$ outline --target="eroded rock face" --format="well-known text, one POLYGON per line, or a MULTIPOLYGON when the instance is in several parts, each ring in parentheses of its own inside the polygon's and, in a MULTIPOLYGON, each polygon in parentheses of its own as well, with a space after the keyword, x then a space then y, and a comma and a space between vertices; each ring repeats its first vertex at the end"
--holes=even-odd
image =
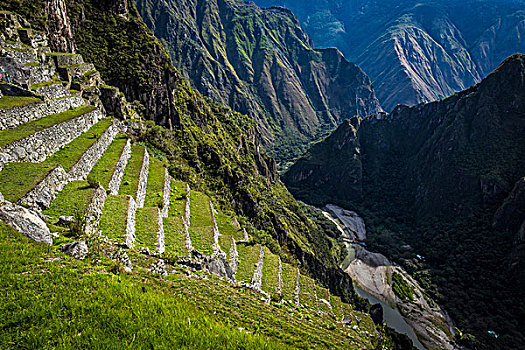
POLYGON ((31 239, 45 244, 52 245, 53 243, 53 238, 49 229, 45 223, 37 213, 12 203, 3 200, 0 204, 0 217, 4 222, 17 231, 23 234, 31 239))
POLYGON ((51 0, 47 2, 47 12, 49 24, 49 43, 52 50, 56 52, 76 53, 77 49, 74 37, 74 32, 69 19, 65 0, 51 0))
POLYGON ((80 242, 76 242, 65 244, 61 246, 60 245, 60 250, 68 255, 69 255, 77 259, 78 259, 82 260, 86 258, 88 254, 88 247, 85 241, 78 241, 80 242))

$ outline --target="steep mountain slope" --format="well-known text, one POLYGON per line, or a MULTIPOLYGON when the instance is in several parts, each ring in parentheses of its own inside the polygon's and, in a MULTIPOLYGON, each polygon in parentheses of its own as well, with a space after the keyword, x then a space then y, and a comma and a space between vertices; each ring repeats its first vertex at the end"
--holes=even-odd
POLYGON ((194 1, 180 0, 164 1, 136 0, 137 7, 148 26, 164 44, 175 65, 200 92, 216 101, 229 106, 234 110, 247 115, 257 122, 261 130, 263 146, 279 161, 292 159, 302 153, 306 144, 330 131, 341 121, 356 115, 364 116, 381 110, 369 79, 357 66, 347 61, 337 49, 314 50, 310 40, 290 11, 282 9, 261 9, 249 2, 226 0, 208 0, 194 1))
MULTIPOLYGON (((172 66, 165 66, 166 79, 174 84, 170 108, 178 111, 171 130, 144 120, 138 114, 145 106, 127 102, 115 87, 107 86, 91 63, 85 63, 82 55, 50 50, 45 32, 31 29, 29 22, 2 8, 0 15, 0 61, 15 83, 0 83, 0 250, 2 295, 0 306, 5 317, 0 338, 0 348, 91 348, 95 347, 230 348, 332 348, 369 349, 393 346, 382 324, 377 327, 370 315, 356 310, 367 306, 352 293, 351 281, 336 268, 341 245, 330 237, 335 229, 317 210, 295 202, 271 168, 272 161, 259 150, 255 124, 247 118, 205 98, 188 86, 172 66), (121 110, 121 119, 106 115, 121 110)), ((79 10, 88 31, 95 20, 104 21, 108 37, 119 28, 116 23, 138 24, 133 38, 118 42, 123 49, 130 42, 138 46, 113 53, 135 59, 123 60, 121 68, 137 59, 142 64, 140 43, 147 42, 158 51, 148 52, 150 61, 168 59, 131 7, 123 10, 119 3, 75 2, 69 8, 61 1, 55 3, 66 23, 77 23, 78 19, 69 15, 79 10)), ((68 49, 89 50, 89 35, 79 42, 70 26, 67 37, 50 36, 68 49)), ((48 12, 42 28, 57 28, 56 13, 48 12)), ((105 75, 115 65, 106 57, 105 75)), ((161 84, 151 84, 149 93, 154 95, 161 84)))
POLYGON ((355 208, 364 214, 373 233, 370 241, 374 247, 396 259, 417 276, 451 312, 454 319, 484 340, 488 348, 515 348, 523 342, 523 334, 516 322, 523 318, 523 310, 514 306, 523 296, 523 221, 523 177, 525 167, 525 55, 518 54, 509 58, 481 83, 442 101, 414 107, 399 106, 390 114, 381 114, 346 122, 326 140, 317 144, 284 175, 285 182, 296 196, 316 205, 336 201, 347 207, 355 208), (486 333, 493 328, 501 335, 496 341, 486 333), (426 259, 417 258, 415 252, 426 259))
POLYGON ((382 106, 389 111, 398 104, 413 105, 442 98, 472 85, 491 72, 503 59, 517 52, 525 52, 524 32, 525 21, 524 2, 520 0, 486 1, 482 0, 456 1, 443 0, 433 1, 398 0, 394 1, 354 0, 334 1, 256 0, 260 6, 287 6, 298 16, 303 26, 318 47, 336 46, 352 61, 356 62, 371 78, 382 106))
MULTIPOLYGON (((171 129, 151 125, 144 130, 140 129, 132 131, 153 149, 165 153, 171 174, 212 195, 220 209, 236 213, 244 225, 257 242, 264 243, 286 260, 299 262, 303 268, 345 300, 352 300, 359 303, 351 287, 351 281, 339 268, 343 247, 336 239, 336 229, 317 211, 296 202, 278 178, 274 161, 262 152, 259 144, 260 136, 255 125, 250 119, 204 97, 190 87, 170 62, 162 47, 141 20, 133 4, 128 2, 127 11, 122 12, 121 2, 73 1, 67 3, 59 1, 56 5, 68 15, 76 46, 85 59, 94 63, 106 83, 117 86, 133 107, 130 111, 124 110, 123 117, 138 117, 135 112, 162 125, 170 125, 171 129)), ((30 18, 39 19, 34 23, 46 31, 48 27, 45 3, 36 1, 1 3, 7 9, 20 11, 30 18)), ((110 102, 121 101, 117 91, 110 102)), ((101 86, 97 89, 115 91, 111 87, 101 86)), ((107 113, 119 112, 117 107, 107 113)))

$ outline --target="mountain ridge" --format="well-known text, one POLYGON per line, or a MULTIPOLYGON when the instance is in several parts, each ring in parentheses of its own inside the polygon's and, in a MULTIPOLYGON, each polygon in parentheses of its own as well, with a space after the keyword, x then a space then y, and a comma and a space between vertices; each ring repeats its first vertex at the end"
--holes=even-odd
POLYGON ((330 136, 316 145, 282 177, 295 197, 317 205, 335 202, 363 213, 372 232, 370 240, 375 248, 401 262, 417 276, 428 276, 421 280, 451 312, 453 319, 471 328, 494 348, 512 347, 522 339, 510 321, 503 321, 497 326, 505 330, 507 345, 499 345, 483 335, 480 324, 490 324, 490 317, 484 320, 480 306, 472 307, 469 314, 461 307, 474 297, 460 294, 462 283, 475 284, 474 290, 488 298, 497 291, 508 296, 507 310, 498 310, 510 320, 520 317, 508 309, 523 284, 523 254, 521 225, 525 218, 518 208, 522 200, 521 184, 525 168, 525 147, 522 136, 525 131, 525 55, 517 54, 508 58, 492 73, 479 84, 442 100, 412 107, 398 106, 393 112, 345 122, 330 136), (445 262, 439 252, 444 249, 457 250, 445 262), (484 266, 467 264, 468 259, 484 259, 484 266), (426 258, 425 263, 418 262, 413 249, 426 258), (444 276, 449 266, 454 266, 454 277, 444 276), (493 255, 484 254, 482 249, 493 249, 493 255), (484 281, 484 275, 492 276, 491 282, 484 281), (515 279, 517 284, 508 285, 508 279, 515 279))
POLYGON ((278 8, 261 9, 252 3, 226 0, 189 2, 181 0, 165 3, 155 3, 145 0, 135 1, 138 8, 150 28, 165 45, 175 64, 194 86, 204 94, 254 119, 261 129, 263 145, 278 162, 291 160, 302 153, 308 143, 322 136, 334 128, 343 119, 381 111, 369 79, 358 66, 348 62, 337 49, 314 50, 310 39, 300 27, 298 20, 290 11, 278 8))

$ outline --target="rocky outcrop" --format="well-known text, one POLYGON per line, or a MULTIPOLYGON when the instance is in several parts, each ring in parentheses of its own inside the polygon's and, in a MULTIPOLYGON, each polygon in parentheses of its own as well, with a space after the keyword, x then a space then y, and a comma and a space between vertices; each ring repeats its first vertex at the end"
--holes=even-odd
POLYGON ((118 193, 125 169, 127 165, 128 161, 131 156, 131 141, 129 138, 123 150, 120 158, 118 162, 107 189, 109 190, 111 195, 117 195, 118 193))
POLYGON ((0 219, 15 230, 23 234, 29 238, 35 241, 49 245, 53 245, 53 238, 49 229, 45 223, 38 214, 30 210, 12 203, 4 200, 3 196, 0 195, 0 219))
POLYGON ((217 276, 225 278, 228 280, 233 281, 235 280, 235 274, 232 269, 225 257, 224 254, 213 254, 210 256, 205 258, 203 265, 203 269, 217 276))
POLYGON ((98 122, 103 116, 99 110, 94 110, 71 120, 55 125, 41 131, 35 133, 21 140, 12 143, 0 150, 0 164, 2 165, 11 162, 41 162, 77 137, 98 122))
POLYGON ((150 269, 150 272, 153 274, 157 274, 162 276, 166 276, 168 275, 164 261, 165 260, 160 259, 159 260, 153 263, 150 269))
POLYGON ((55 169, 50 172, 36 187, 29 192, 19 201, 21 205, 38 210, 42 210, 48 208, 57 195, 71 180, 70 176, 65 171, 61 165, 58 165, 55 169))
POLYGON ((60 245, 60 250, 66 254, 80 260, 82 260, 86 258, 88 254, 88 247, 85 241, 78 241, 80 242, 76 242, 65 244, 61 246, 60 245))
POLYGON ((47 2, 47 13, 49 26, 48 30, 50 47, 55 52, 76 53, 77 50, 74 33, 74 29, 71 25, 65 0, 51 0, 47 2))
POLYGON ((40 103, 0 110, 0 130, 16 127, 16 126, 50 115, 63 112, 72 107, 78 107, 85 104, 84 100, 80 97, 72 97, 56 100, 52 100, 40 103))
POLYGON ((138 187, 136 197, 137 208, 142 208, 144 205, 147 187, 147 183, 149 168, 149 154, 146 149, 144 153, 143 161, 139 177, 138 187))

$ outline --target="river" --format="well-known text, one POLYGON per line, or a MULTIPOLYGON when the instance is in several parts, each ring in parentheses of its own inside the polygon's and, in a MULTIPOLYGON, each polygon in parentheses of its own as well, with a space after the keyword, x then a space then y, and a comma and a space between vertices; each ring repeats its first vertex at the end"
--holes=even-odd
POLYGON ((370 294, 354 285, 354 289, 359 296, 368 300, 371 304, 375 304, 379 303, 383 308, 383 318, 387 326, 397 331, 398 333, 405 334, 411 339, 415 347, 420 350, 425 350, 425 348, 420 342, 411 326, 406 322, 400 313, 397 309, 393 309, 390 305, 376 298, 370 294))

